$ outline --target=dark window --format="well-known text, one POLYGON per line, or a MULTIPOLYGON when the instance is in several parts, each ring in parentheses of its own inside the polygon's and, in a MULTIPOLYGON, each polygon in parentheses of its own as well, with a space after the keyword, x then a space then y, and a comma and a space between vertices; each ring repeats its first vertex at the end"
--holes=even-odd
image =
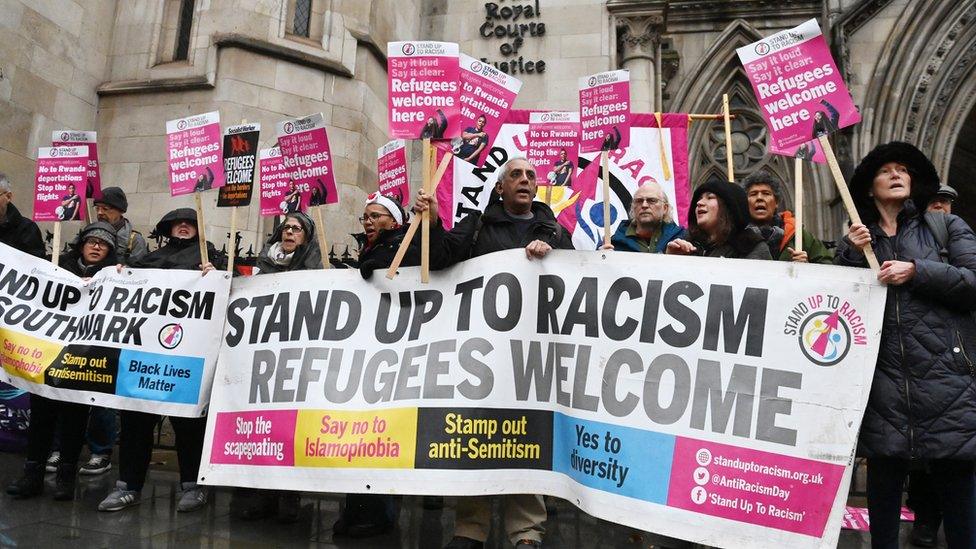
POLYGON ((177 31, 177 37, 174 61, 183 60, 187 60, 188 58, 191 31, 195 0, 181 0, 177 31))
POLYGON ((293 34, 298 36, 309 37, 310 33, 310 25, 312 0, 295 0, 295 6, 293 24, 293 34))

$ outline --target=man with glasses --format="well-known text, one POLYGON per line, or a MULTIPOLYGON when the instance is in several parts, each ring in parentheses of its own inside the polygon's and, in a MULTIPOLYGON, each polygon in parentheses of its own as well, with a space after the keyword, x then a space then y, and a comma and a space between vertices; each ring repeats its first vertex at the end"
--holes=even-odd
POLYGON ((31 255, 43 258, 47 252, 38 225, 31 220, 23 216, 12 202, 13 196, 11 185, 6 175, 0 172, 0 242, 31 255))
POLYGON ((127 196, 120 187, 108 187, 103 189, 101 198, 95 199, 94 204, 96 215, 99 221, 104 221, 112 225, 117 230, 116 252, 120 263, 127 265, 140 259, 148 253, 148 247, 145 239, 142 234, 134 230, 132 224, 124 215, 127 210, 127 196))
POLYGON ((745 179, 742 184, 746 192, 751 222, 750 227, 755 227, 766 241, 771 255, 774 260, 828 264, 833 264, 833 255, 822 242, 805 229, 802 230, 803 251, 796 251, 795 246, 795 220, 791 211, 786 210, 779 212, 779 204, 782 198, 780 178, 765 170, 760 170, 745 179))
POLYGON ((631 202, 629 222, 620 225, 611 239, 611 246, 602 248, 622 251, 652 253, 664 253, 668 243, 677 238, 684 238, 685 231, 673 221, 671 206, 666 195, 658 183, 651 181, 638 188, 635 192, 631 202))
MULTIPOLYGON (((492 201, 487 205, 483 214, 471 214, 458 223, 450 232, 445 232, 438 217, 436 197, 420 191, 414 211, 430 210, 431 220, 430 253, 431 267, 435 269, 445 268, 467 259, 506 249, 523 248, 528 259, 542 259, 553 249, 574 249, 568 232, 557 222, 551 209, 543 202, 535 201, 537 188, 535 167, 524 157, 509 159, 499 170, 492 201)), ((511 542, 518 548, 541 547, 547 513, 542 496, 530 494, 510 494, 502 497, 505 529, 511 542)), ((483 549, 489 534, 491 522, 491 500, 486 497, 463 497, 458 499, 455 526, 455 536, 446 548, 452 549, 483 549)))

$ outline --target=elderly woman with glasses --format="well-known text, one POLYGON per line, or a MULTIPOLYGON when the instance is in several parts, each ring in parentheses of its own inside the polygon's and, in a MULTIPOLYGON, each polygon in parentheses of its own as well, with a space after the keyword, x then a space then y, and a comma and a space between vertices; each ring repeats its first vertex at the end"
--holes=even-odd
MULTIPOLYGON (((28 450, 23 476, 7 487, 6 492, 19 500, 42 494, 44 486, 45 461, 51 449, 57 426, 60 422, 60 451, 61 459, 57 466, 54 500, 73 500, 77 463, 84 441, 89 412, 88 405, 50 399, 31 393, 31 417, 28 434, 28 450)), ((116 230, 107 222, 96 222, 88 225, 79 233, 68 253, 61 257, 59 265, 85 281, 104 267, 115 265, 117 260, 115 252, 116 230)))

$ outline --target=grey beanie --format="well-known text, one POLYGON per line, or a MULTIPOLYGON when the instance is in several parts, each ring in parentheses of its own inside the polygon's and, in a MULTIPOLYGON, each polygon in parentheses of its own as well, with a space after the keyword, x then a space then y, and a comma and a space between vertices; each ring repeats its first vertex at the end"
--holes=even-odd
POLYGON ((102 203, 115 208, 119 210, 123 213, 127 211, 127 199, 126 195, 122 189, 118 187, 109 187, 102 189, 102 197, 93 201, 96 204, 102 203))

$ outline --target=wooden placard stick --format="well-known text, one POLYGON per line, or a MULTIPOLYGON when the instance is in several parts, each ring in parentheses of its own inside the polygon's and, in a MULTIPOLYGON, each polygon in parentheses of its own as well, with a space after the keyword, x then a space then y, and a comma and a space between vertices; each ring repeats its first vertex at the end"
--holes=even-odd
POLYGON ((730 107, 728 94, 723 94, 723 112, 726 152, 727 176, 729 182, 734 182, 734 176, 733 157, 730 120, 730 107))
POLYGON ((794 250, 797 252, 803 252, 803 161, 799 158, 794 158, 794 211, 795 225, 794 250))
POLYGON ((55 222, 54 224, 53 243, 51 260, 53 265, 57 266, 59 259, 61 243, 61 222, 55 222))
POLYGON ((610 227, 610 192, 608 151, 602 151, 602 156, 601 160, 602 168, 603 210, 604 224, 604 245, 609 246, 611 242, 610 227))
MULTIPOLYGON (((836 186, 851 220, 855 224, 863 224, 857 211, 843 175, 829 141, 826 135, 823 135, 818 138, 824 152, 836 186)), ((863 250, 869 266, 877 273, 880 269, 880 265, 870 243, 868 243, 863 250)))
MULTIPOLYGON (((410 224, 391 265, 388 270, 386 275, 389 280, 395 278, 398 269, 421 223, 420 216, 414 215, 411 219, 410 224)), ((436 192, 437 187, 451 161, 453 154, 449 153, 444 155, 441 160, 434 175, 431 193, 436 192)))
MULTIPOLYGON (((422 214, 421 222, 423 230, 421 238, 421 268, 420 277, 421 283, 425 284, 429 282, 430 264, 429 252, 430 244, 429 236, 430 230, 430 214, 429 210, 425 210, 422 214)), ((429 139, 423 139, 423 148, 422 187, 426 195, 431 192, 431 182, 433 167, 431 162, 436 160, 436 154, 432 147, 429 139)))
POLYGON ((320 249, 320 252, 323 269, 331 269, 331 264, 329 258, 328 247, 322 214, 321 210, 322 206, 317 206, 313 208, 314 219, 316 226, 316 233, 320 249))
POLYGON ((205 222, 202 201, 202 192, 194 192, 197 218, 197 228, 199 247, 200 251, 201 265, 204 264, 209 263, 209 258, 205 234, 205 222))
POLYGON ((236 240, 235 236, 236 230, 236 221, 237 223, 236 215, 237 207, 235 206, 230 208, 230 230, 228 242, 228 257, 227 272, 233 275, 236 247, 236 240))
POLYGON ((551 184, 546 186, 545 193, 545 202, 547 206, 551 206, 552 194, 552 186, 551 184))

